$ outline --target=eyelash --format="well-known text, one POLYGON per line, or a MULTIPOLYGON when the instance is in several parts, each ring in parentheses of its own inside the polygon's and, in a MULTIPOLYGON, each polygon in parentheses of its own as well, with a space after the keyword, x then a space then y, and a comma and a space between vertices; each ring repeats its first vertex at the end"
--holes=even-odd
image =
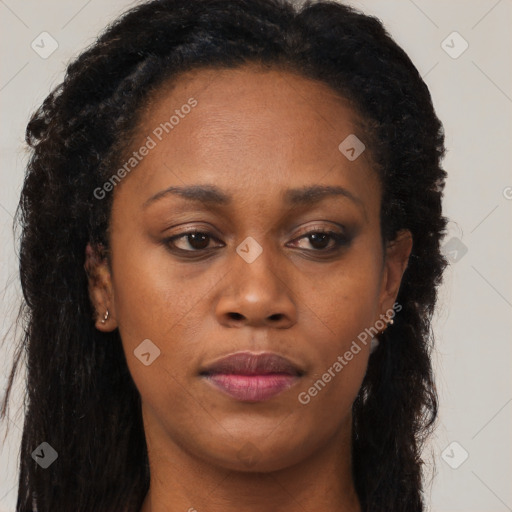
MULTIPOLYGON (((313 229, 292 240, 297 241, 315 234, 324 234, 329 236, 334 242, 334 247, 327 249, 312 249, 306 251, 322 254, 330 254, 338 251, 342 248, 349 245, 350 239, 344 234, 334 231, 326 229, 313 229)), ((217 238, 207 231, 201 230, 192 230, 167 238, 163 241, 170 250, 182 254, 191 253, 193 254, 204 253, 212 250, 207 248, 190 250, 181 249, 174 246, 175 241, 189 236, 198 234, 205 235, 214 240, 219 241, 217 238)))

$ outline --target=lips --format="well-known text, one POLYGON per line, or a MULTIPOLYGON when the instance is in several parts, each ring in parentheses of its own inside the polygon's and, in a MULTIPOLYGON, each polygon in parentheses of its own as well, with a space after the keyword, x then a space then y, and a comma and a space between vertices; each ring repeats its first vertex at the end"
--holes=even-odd
POLYGON ((276 354, 268 353, 255 354, 248 352, 238 352, 218 360, 205 368, 201 373, 210 375, 215 374, 261 375, 276 373, 292 375, 300 375, 304 373, 300 368, 296 366, 287 359, 276 354))
POLYGON ((273 353, 266 353, 256 354, 249 352, 238 352, 218 360, 201 370, 200 375, 208 383, 212 385, 218 390, 239 401, 256 402, 267 400, 288 389, 296 383, 304 373, 302 369, 284 357, 273 353))

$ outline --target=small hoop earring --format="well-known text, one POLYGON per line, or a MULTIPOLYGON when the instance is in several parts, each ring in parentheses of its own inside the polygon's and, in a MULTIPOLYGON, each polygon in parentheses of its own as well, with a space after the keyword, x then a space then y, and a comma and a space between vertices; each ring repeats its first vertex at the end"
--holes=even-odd
POLYGON ((109 310, 107 309, 105 314, 102 320, 101 321, 102 324, 105 324, 108 318, 109 314, 109 310))

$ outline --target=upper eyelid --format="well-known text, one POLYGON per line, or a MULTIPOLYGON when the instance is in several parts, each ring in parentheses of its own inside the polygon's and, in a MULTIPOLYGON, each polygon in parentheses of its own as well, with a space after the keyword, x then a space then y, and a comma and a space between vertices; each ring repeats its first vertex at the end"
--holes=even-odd
MULTIPOLYGON (((206 234, 213 238, 218 239, 220 238, 213 233, 211 229, 196 228, 192 228, 179 233, 177 233, 167 238, 171 239, 175 239, 186 236, 186 235, 195 233, 206 234)), ((301 230, 300 234, 294 237, 294 239, 307 235, 311 233, 320 232, 328 233, 329 232, 336 232, 335 228, 324 226, 316 225, 318 226, 310 226, 301 230)), ((338 224, 338 228, 341 228, 342 233, 338 234, 346 234, 346 227, 338 224)))
MULTIPOLYGON (((301 229, 301 235, 308 234, 312 232, 335 232, 337 228, 342 231, 342 234, 346 234, 347 230, 345 226, 340 224, 336 223, 336 229, 332 226, 321 225, 321 224, 309 226, 301 229)), ((324 221, 327 222, 329 221, 324 221)))
MULTIPOLYGON (((315 223, 301 228, 301 232, 306 233, 317 230, 326 231, 332 231, 336 229, 339 229, 345 233, 347 232, 347 226, 338 222, 333 222, 335 221, 325 219, 325 220, 312 221, 315 223)), ((199 226, 194 225, 172 236, 179 236, 194 232, 205 233, 212 235, 216 232, 220 232, 221 231, 211 225, 199 226)), ((168 228, 161 231, 163 232, 173 228, 168 228)), ((218 236, 227 236, 222 234, 218 236)), ((293 230, 297 229, 296 226, 293 230)))

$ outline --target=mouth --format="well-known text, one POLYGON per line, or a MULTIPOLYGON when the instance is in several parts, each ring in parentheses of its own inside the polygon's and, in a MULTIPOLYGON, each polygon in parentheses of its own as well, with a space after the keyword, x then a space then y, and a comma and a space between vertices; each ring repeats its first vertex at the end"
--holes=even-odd
POLYGON ((297 383, 304 374, 303 370, 284 357, 270 353, 255 354, 250 352, 238 352, 218 360, 201 371, 199 375, 216 389, 237 400, 247 402, 259 402, 267 400, 285 391, 297 383))

